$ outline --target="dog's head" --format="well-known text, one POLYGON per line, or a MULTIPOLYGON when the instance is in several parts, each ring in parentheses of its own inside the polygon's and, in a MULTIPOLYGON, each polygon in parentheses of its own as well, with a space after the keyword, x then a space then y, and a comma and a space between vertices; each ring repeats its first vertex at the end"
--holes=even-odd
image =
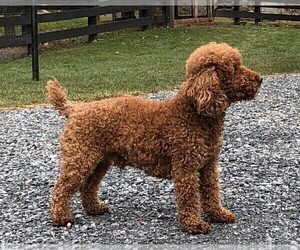
POLYGON ((237 49, 231 47, 225 43, 218 44, 216 43, 210 43, 195 50, 190 56, 186 62, 186 81, 181 88, 181 92, 196 108, 198 113, 209 115, 215 115, 223 113, 229 106, 233 102, 244 100, 250 100, 254 98, 258 91, 262 82, 261 76, 241 64, 241 55, 237 49))

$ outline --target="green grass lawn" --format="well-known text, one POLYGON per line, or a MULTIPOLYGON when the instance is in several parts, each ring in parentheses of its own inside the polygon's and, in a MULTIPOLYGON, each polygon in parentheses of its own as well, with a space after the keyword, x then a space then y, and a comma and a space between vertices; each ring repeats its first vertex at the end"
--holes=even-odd
POLYGON ((236 26, 231 23, 217 22, 214 25, 171 29, 159 28, 142 32, 124 31, 101 36, 97 43, 88 44, 81 39, 74 44, 70 43, 57 49, 44 50, 40 55, 40 82, 31 81, 31 58, 25 58, 18 60, 4 63, 0 62, 0 71, 2 75, 0 85, 0 107, 20 106, 44 103, 44 87, 47 80, 54 75, 68 89, 70 100, 93 100, 111 96, 126 94, 135 94, 174 89, 178 87, 184 79, 185 75, 184 69, 185 61, 193 50, 199 46, 211 41, 226 42, 240 49, 243 56, 244 64, 264 75, 280 73, 291 73, 300 72, 300 52, 299 48, 300 34, 299 29, 288 27, 284 25, 277 27, 271 27, 267 25, 257 26, 250 24, 243 26, 236 26))

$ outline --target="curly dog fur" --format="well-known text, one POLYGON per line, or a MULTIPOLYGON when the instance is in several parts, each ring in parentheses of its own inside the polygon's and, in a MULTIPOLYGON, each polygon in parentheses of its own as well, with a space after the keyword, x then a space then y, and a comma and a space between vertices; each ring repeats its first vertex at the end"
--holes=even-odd
POLYGON ((146 174, 161 178, 169 178, 173 180, 177 206, 178 219, 183 229, 190 233, 207 233, 211 230, 209 224, 201 219, 200 211, 206 213, 211 221, 229 223, 235 221, 235 215, 221 205, 221 199, 219 183, 218 160, 222 142, 222 135, 225 111, 234 102, 253 99, 258 92, 262 79, 259 75, 241 64, 241 56, 238 50, 224 43, 210 43, 195 50, 186 62, 186 80, 179 89, 178 94, 171 99, 161 101, 149 100, 132 97, 121 97, 86 103, 72 104, 67 101, 65 92, 56 79, 48 81, 47 88, 48 92, 47 98, 58 110, 62 114, 68 118, 60 138, 61 152, 60 174, 54 187, 51 206, 51 213, 53 224, 57 226, 63 226, 74 221, 69 210, 72 196, 75 192, 80 191, 83 207, 88 214, 97 215, 107 213, 109 208, 99 198, 97 193, 101 180, 112 164, 121 167, 130 166, 142 169, 146 174))

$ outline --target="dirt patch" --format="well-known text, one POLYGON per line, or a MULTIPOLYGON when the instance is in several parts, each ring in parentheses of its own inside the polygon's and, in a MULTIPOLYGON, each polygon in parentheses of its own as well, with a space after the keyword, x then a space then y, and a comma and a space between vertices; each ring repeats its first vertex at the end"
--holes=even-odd
POLYGON ((28 54, 27 46, 21 46, 19 47, 12 47, 0 48, 0 61, 9 61, 22 58, 27 56, 28 54))
POLYGON ((179 19, 174 21, 175 28, 176 27, 182 27, 199 26, 203 26, 214 25, 214 23, 212 19, 208 18, 189 18, 185 19, 179 19))

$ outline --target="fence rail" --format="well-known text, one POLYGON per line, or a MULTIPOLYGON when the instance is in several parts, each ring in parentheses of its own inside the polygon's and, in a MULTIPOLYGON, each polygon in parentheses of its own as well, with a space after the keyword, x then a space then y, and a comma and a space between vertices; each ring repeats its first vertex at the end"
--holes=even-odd
MULTIPOLYGON (((168 19, 166 12, 160 15, 155 15, 154 7, 132 6, 107 6, 103 7, 90 7, 60 12, 37 15, 37 22, 40 23, 53 22, 78 18, 86 17, 89 19, 86 26, 82 27, 49 32, 39 33, 39 42, 43 43, 55 40, 74 37, 94 34, 128 28, 146 26, 150 26, 160 24, 167 25, 168 19), (143 14, 137 19, 121 20, 104 23, 97 23, 95 17, 97 16, 121 12, 129 12, 132 11, 139 11, 143 14), (94 18, 94 22, 90 21, 94 18)), ((0 17, 0 27, 13 26, 22 25, 22 34, 17 36, 6 36, 0 37, 0 47, 16 46, 27 45, 31 44, 30 34, 31 18, 31 9, 25 6, 25 14, 18 16, 10 16, 0 17)), ((24 7, 22 7, 20 12, 24 14, 24 7)))

